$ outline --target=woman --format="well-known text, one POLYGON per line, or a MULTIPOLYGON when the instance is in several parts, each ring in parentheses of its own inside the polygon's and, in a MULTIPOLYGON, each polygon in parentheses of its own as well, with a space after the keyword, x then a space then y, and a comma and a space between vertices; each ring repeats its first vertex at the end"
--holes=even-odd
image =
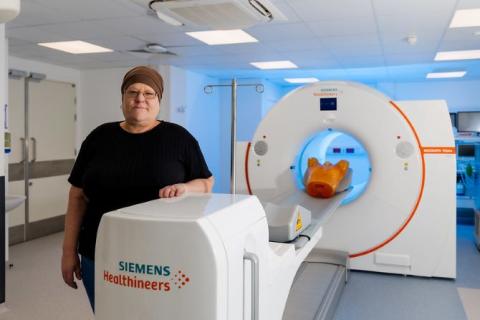
POLYGON ((156 70, 142 65, 132 69, 125 74, 121 88, 124 121, 103 124, 91 132, 83 143, 68 181, 71 183, 65 225, 62 261, 62 273, 65 283, 73 288, 77 288, 74 277, 83 281, 91 306, 94 311, 94 260, 96 235, 102 214, 124 207, 159 198, 166 198, 179 196, 187 192, 210 192, 214 182, 197 142, 185 129, 175 124, 157 120, 163 89, 163 80, 156 70))

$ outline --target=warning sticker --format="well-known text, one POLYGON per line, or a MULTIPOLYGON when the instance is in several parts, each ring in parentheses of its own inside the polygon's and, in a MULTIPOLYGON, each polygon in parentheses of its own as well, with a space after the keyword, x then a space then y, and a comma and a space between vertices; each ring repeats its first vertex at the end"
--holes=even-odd
POLYGON ((302 227, 303 226, 302 219, 300 212, 299 210, 298 213, 297 218, 295 231, 299 231, 302 227))

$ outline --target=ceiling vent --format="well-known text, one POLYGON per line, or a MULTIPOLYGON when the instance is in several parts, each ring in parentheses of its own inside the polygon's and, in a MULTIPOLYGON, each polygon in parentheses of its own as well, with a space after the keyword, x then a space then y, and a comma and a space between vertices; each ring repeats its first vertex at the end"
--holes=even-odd
POLYGON ((192 25, 202 27, 207 27, 213 29, 238 29, 247 28, 256 24, 274 21, 285 21, 288 19, 268 0, 154 0, 149 2, 149 7, 156 12, 159 18, 167 23, 175 25, 192 25))

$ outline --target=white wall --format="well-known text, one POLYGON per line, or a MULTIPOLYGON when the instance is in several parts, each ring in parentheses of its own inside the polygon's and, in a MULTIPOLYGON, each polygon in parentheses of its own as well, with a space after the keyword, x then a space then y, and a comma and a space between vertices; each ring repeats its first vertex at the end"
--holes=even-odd
POLYGON ((170 121, 184 126, 198 141, 210 170, 215 178, 214 192, 228 192, 229 188, 229 162, 225 158, 225 154, 229 155, 229 149, 222 143, 223 139, 222 132, 223 120, 221 116, 221 111, 223 107, 220 103, 220 92, 217 87, 211 94, 204 93, 204 87, 209 84, 216 84, 220 82, 216 79, 197 73, 171 66, 169 69, 169 95, 168 102, 170 113, 170 121))
POLYGON ((267 80, 264 80, 263 82, 264 88, 264 90, 262 102, 262 119, 270 110, 286 93, 284 89, 280 86, 273 83, 267 80))
POLYGON ((106 122, 118 121, 123 120, 121 108, 121 85, 123 77, 129 68, 118 68, 114 69, 105 69, 82 71, 81 76, 82 86, 79 92, 82 102, 82 104, 77 113, 78 125, 80 128, 80 140, 83 141, 90 132, 98 126, 106 122))
POLYGON ((384 83, 377 83, 376 88, 395 100, 404 100, 443 99, 447 101, 450 112, 467 111, 480 111, 480 81, 468 80, 433 80, 430 82, 384 83))

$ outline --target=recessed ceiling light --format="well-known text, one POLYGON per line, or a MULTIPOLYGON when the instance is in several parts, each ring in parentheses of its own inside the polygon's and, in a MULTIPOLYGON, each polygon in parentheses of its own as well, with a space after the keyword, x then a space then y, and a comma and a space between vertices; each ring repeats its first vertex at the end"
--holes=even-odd
POLYGON ((471 27, 480 26, 480 8, 474 8, 476 9, 471 9, 457 10, 450 24, 450 28, 469 27, 471 27))
POLYGON ((61 51, 67 52, 73 54, 101 53, 108 52, 113 52, 113 50, 82 41, 64 41, 61 42, 38 43, 38 45, 61 51))
POLYGON ((289 69, 298 68, 293 62, 286 60, 284 61, 275 61, 255 62, 251 62, 250 64, 260 69, 289 69))
POLYGON ((436 72, 428 73, 426 77, 428 79, 448 78, 459 78, 465 76, 466 72, 467 71, 454 71, 450 72, 436 72))
POLYGON ((438 52, 435 57, 434 59, 435 61, 454 60, 461 60, 476 59, 480 59, 480 50, 462 50, 460 51, 448 51, 438 52))
POLYGON ((298 84, 305 83, 311 83, 318 82, 319 80, 319 79, 311 77, 309 78, 285 78, 284 80, 290 83, 298 84))
POLYGON ((190 32, 186 32, 186 34, 205 43, 209 45, 220 45, 231 44, 246 43, 257 42, 259 41, 247 33, 240 29, 234 29, 232 30, 216 30, 210 31, 190 32))

